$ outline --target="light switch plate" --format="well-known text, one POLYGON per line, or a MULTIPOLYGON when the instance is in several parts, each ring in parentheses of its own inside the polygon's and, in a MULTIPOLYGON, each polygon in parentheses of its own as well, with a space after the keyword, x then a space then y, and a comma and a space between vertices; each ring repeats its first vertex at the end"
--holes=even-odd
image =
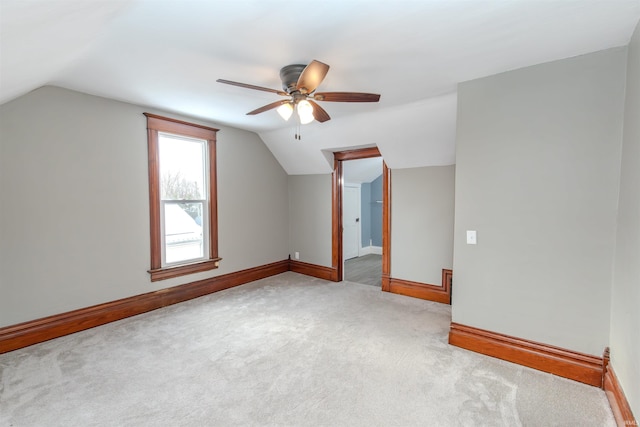
POLYGON ((473 245, 477 244, 477 238, 476 231, 474 230, 467 230, 467 244, 471 244, 473 245))

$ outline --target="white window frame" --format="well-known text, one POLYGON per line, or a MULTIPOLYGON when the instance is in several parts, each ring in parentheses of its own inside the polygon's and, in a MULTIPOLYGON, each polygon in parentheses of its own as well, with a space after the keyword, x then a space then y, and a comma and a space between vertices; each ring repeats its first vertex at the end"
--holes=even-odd
POLYGON ((209 157, 207 140, 199 138, 185 137, 187 136, 166 132, 158 132, 159 136, 163 135, 170 138, 186 140, 190 142, 199 142, 202 146, 202 157, 203 161, 204 181, 202 191, 206 198, 200 199, 163 200, 161 196, 159 201, 160 219, 160 227, 161 231, 160 236, 161 240, 162 266, 163 268, 207 260, 209 256, 210 225, 209 222, 209 193, 210 182, 209 165, 209 157), (170 262, 166 261, 165 204, 180 204, 183 203, 203 203, 202 229, 203 239, 203 256, 182 261, 170 262))

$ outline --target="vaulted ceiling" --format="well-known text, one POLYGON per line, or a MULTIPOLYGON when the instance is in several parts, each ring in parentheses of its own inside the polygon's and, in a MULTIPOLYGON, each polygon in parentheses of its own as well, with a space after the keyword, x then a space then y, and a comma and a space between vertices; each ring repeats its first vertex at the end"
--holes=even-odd
POLYGON ((326 152, 364 145, 377 145, 391 168, 453 164, 455 159, 456 84, 462 81, 627 44, 640 16, 640 0, 397 0, 312 0, 0 0, 0 104, 44 85, 52 85, 178 113, 256 132, 290 174, 326 173, 331 171, 326 152), (380 103, 321 103, 333 120, 301 126, 302 140, 293 139, 296 132, 292 120, 284 122, 274 110, 250 117, 245 113, 279 99, 278 95, 215 83, 220 78, 281 90, 279 71, 285 64, 308 63, 314 58, 330 65, 331 69, 318 91, 353 91, 381 93, 380 103))

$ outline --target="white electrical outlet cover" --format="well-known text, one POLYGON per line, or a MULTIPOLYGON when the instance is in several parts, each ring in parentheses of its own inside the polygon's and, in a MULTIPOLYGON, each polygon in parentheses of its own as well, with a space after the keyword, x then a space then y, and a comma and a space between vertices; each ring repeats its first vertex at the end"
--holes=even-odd
POLYGON ((467 230, 467 244, 473 244, 473 245, 477 244, 477 238, 476 231, 474 230, 467 230))

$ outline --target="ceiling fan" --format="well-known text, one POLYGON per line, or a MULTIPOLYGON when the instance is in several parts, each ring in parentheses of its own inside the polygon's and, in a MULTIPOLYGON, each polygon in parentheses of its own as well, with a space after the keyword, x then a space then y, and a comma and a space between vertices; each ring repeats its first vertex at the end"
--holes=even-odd
POLYGON ((379 94, 352 92, 315 92, 317 88, 324 79, 330 67, 327 64, 314 60, 308 65, 298 64, 287 65, 280 70, 280 74, 283 90, 278 90, 242 83, 221 79, 216 80, 218 82, 250 89, 274 93, 288 98, 271 103, 249 112, 247 115, 256 115, 277 108, 278 113, 286 120, 290 119, 295 107, 301 124, 311 123, 314 119, 321 123, 330 120, 330 116, 316 101, 339 102, 378 102, 380 98, 379 94))

